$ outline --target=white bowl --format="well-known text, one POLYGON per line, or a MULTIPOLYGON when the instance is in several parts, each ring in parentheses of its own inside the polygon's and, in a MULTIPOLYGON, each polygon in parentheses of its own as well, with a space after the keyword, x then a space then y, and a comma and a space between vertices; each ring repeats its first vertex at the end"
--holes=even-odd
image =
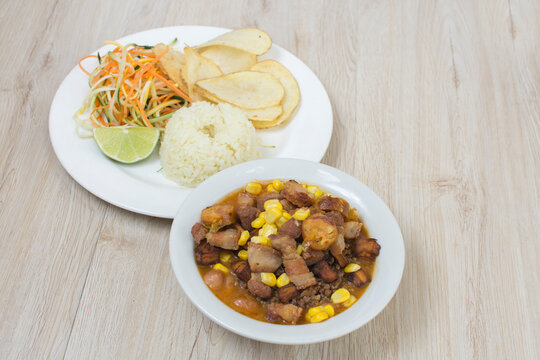
POLYGON ((365 185, 350 175, 329 166, 314 162, 292 159, 263 159, 240 164, 220 172, 208 179, 196 188, 183 202, 173 222, 170 235, 170 256, 175 275, 184 292, 199 309, 212 320, 231 331, 249 338, 270 343, 285 344, 306 344, 330 340, 347 334, 359 328, 375 317, 390 302, 398 287, 403 273, 405 252, 402 236, 398 225, 392 213, 381 199, 365 185), (290 179, 317 185, 324 191, 344 198, 356 209, 369 230, 371 236, 377 239, 382 248, 377 259, 372 281, 363 296, 349 309, 321 323, 301 325, 278 325, 255 320, 235 311, 224 304, 208 289, 198 271, 193 255, 193 241, 190 231, 193 224, 200 220, 200 213, 202 209, 215 203, 231 192, 240 188, 252 180, 266 180, 275 178, 290 179))

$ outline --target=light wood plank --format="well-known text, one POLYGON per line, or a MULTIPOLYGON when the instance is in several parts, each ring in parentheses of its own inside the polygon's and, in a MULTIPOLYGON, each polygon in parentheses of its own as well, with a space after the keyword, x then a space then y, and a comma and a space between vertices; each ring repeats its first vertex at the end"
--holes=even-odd
POLYGON ((534 359, 540 352, 540 241, 540 103, 539 2, 531 0, 465 1, 339 1, 309 1, 149 2, 131 1, 8 3, 0 15, 1 47, 6 55, 0 61, 6 71, 0 73, 0 107, 5 111, 0 120, 0 284, 0 358, 220 358, 224 359, 323 358, 469 358, 534 359), (182 293, 171 271, 168 250, 169 221, 136 215, 104 203, 75 184, 56 159, 48 139, 48 110, 57 85, 81 56, 100 46, 104 40, 155 27, 186 24, 197 24, 230 27, 255 26, 267 31, 276 43, 295 53, 320 77, 333 103, 335 120, 332 141, 323 162, 349 172, 375 190, 386 201, 400 223, 406 244, 407 262, 401 287, 389 306, 369 324, 351 334, 329 342, 303 346, 278 346, 252 341, 230 333, 204 317, 182 293))

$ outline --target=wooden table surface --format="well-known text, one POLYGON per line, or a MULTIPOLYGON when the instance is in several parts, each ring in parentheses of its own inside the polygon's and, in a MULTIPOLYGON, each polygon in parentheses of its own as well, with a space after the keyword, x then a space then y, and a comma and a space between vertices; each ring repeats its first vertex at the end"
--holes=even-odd
POLYGON ((0 359, 124 359, 205 358, 211 359, 370 358, 538 359, 540 354, 540 34, 540 2, 531 0, 441 1, 116 1, 2 1, 0 16, 1 44, 0 149, 0 359), (334 134, 323 162, 353 174, 380 195, 388 204, 401 226, 407 253, 402 285, 386 309, 366 326, 337 340, 306 346, 276 346, 242 338, 209 321, 191 304, 176 282, 169 261, 168 238, 171 221, 134 214, 111 205, 91 195, 67 174, 54 154, 48 135, 48 112, 57 87, 80 57, 100 47, 105 40, 156 27, 191 24, 231 27, 259 27, 312 68, 327 89, 334 109, 334 134))

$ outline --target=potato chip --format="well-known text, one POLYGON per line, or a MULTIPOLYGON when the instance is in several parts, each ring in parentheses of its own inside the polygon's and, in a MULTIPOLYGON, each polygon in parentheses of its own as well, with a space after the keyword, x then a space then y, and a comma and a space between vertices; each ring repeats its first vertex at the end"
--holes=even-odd
POLYGON ((285 91, 284 97, 282 101, 283 112, 276 120, 270 121, 252 121, 253 125, 258 129, 272 127, 284 122, 291 117, 300 101, 300 91, 296 80, 292 74, 282 65, 278 62, 274 60, 265 60, 254 65, 250 70, 270 74, 276 77, 281 83, 285 91))
MULTIPOLYGON (((282 114, 283 110, 281 105, 280 105, 259 109, 241 109, 245 113, 249 120, 256 121, 272 121, 277 120, 278 116, 282 114)), ((219 103, 223 101, 215 97, 208 93, 205 94, 199 94, 205 98, 203 99, 215 103, 219 103)), ((197 88, 194 90, 197 91, 197 88)))
POLYGON ((217 77, 223 74, 217 65, 207 58, 202 56, 189 47, 185 47, 184 51, 185 55, 185 65, 182 67, 181 74, 183 80, 187 85, 188 95, 194 100, 201 100, 198 94, 193 91, 194 85, 197 81, 217 77))
POLYGON ((230 47, 218 45, 214 45, 204 49, 199 53, 203 56, 213 61, 221 70, 225 74, 236 72, 249 70, 257 61, 256 55, 230 47))
POLYGON ((243 109, 261 109, 279 105, 284 95, 284 89, 279 80, 274 76, 268 73, 249 71, 245 71, 197 81, 195 87, 202 95, 210 99, 215 99, 220 102, 227 102, 243 109))
POLYGON ((281 105, 260 109, 250 110, 244 110, 249 120, 262 121, 273 121, 277 119, 282 113, 283 109, 281 105))
POLYGON ((245 51, 255 55, 261 55, 268 51, 272 45, 272 41, 269 35, 262 30, 251 28, 246 28, 242 29, 234 30, 217 37, 195 48, 198 49, 216 45, 221 45, 245 51))
MULTIPOLYGON (((163 71, 168 75, 171 80, 179 86, 182 91, 187 92, 187 87, 183 80, 181 76, 181 69, 185 62, 185 56, 180 52, 174 49, 169 47, 168 52, 159 60, 158 65, 162 71, 163 71)), ((159 43, 152 48, 153 53, 156 55, 162 54, 163 52, 167 50, 168 46, 162 43, 159 43)))

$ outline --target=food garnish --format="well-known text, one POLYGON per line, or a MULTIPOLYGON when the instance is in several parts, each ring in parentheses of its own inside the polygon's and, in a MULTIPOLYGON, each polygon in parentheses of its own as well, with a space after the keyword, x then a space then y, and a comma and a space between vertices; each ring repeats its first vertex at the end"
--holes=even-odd
POLYGON ((98 58, 99 64, 92 72, 88 72, 79 61, 79 66, 89 77, 90 91, 84 100, 82 106, 76 113, 74 117, 80 127, 89 130, 100 127, 135 126, 164 129, 167 121, 176 110, 186 105, 193 100, 175 85, 164 69, 170 67, 171 55, 174 50, 165 45, 161 47, 162 51, 156 54, 152 49, 133 44, 122 45, 115 42, 105 42, 116 46, 113 50, 104 55, 90 55, 80 60, 92 57, 98 58), (166 59, 165 65, 161 63, 162 59, 166 59))
POLYGON ((129 164, 134 163, 147 158, 154 150, 158 143, 160 135, 159 130, 155 128, 139 127, 100 127, 93 130, 94 139, 101 150, 107 157, 122 163, 129 164))

